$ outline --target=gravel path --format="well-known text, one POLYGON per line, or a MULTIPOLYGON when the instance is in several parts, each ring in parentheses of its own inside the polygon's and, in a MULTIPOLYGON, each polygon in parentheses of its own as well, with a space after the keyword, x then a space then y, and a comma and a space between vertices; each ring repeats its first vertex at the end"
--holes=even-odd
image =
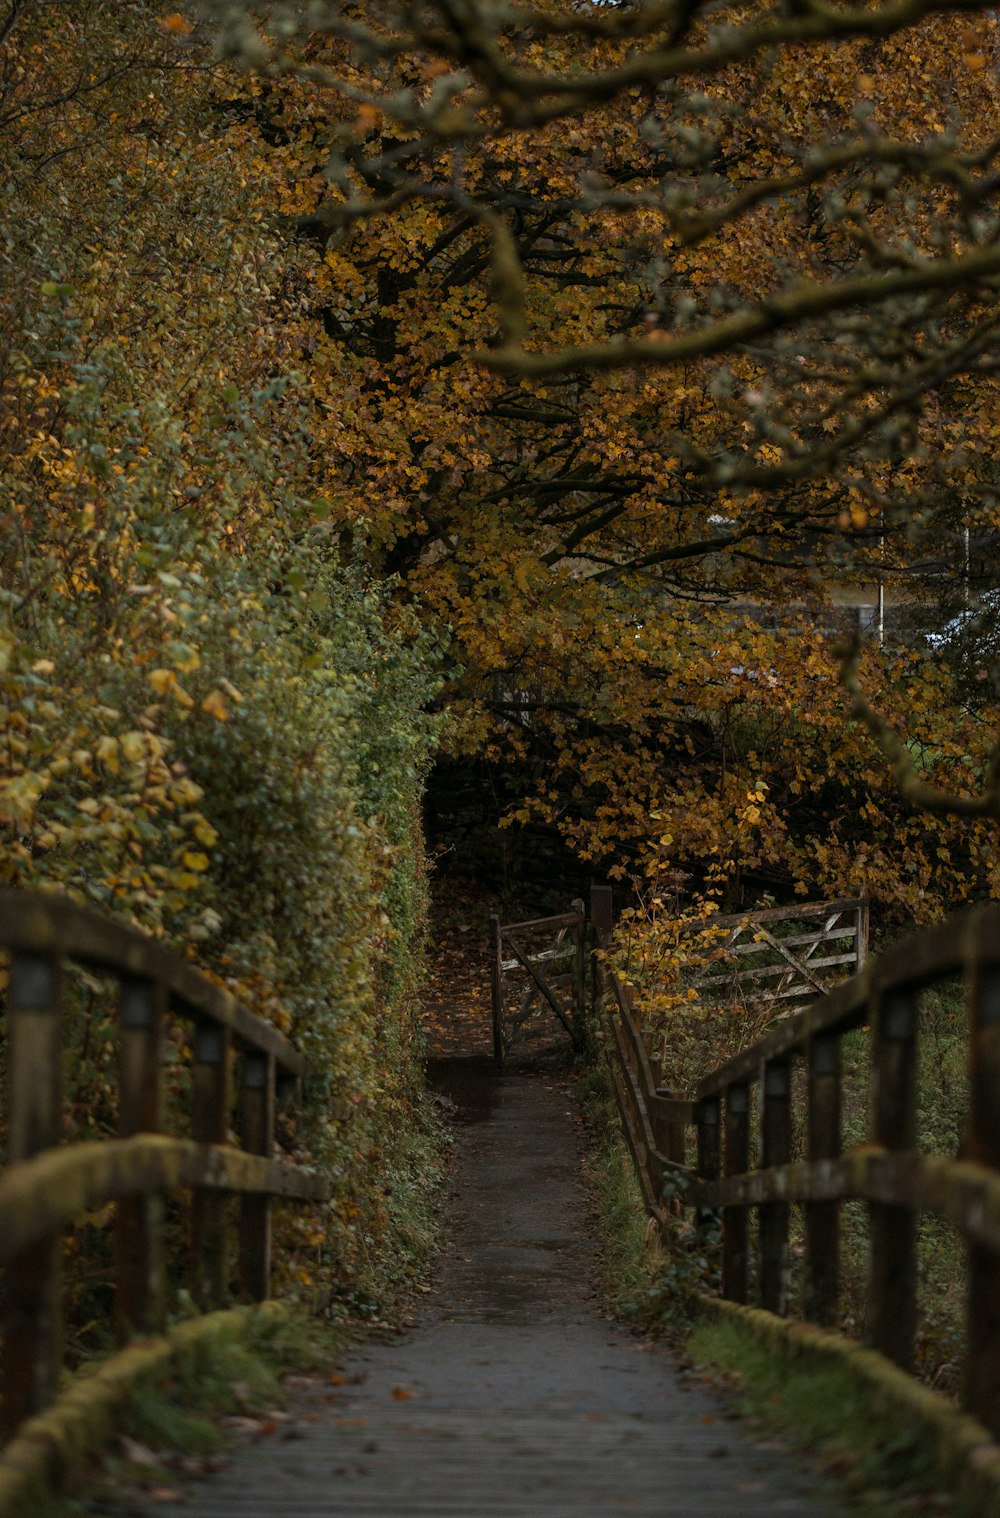
POLYGON ((580 1132, 562 1081, 537 1073, 515 1072, 495 1077, 483 1060, 438 1061, 431 1078, 455 1103, 457 1151, 452 1177, 448 1250, 419 1324, 400 1340, 367 1344, 349 1357, 338 1394, 309 1402, 285 1433, 240 1450, 227 1472, 192 1483, 181 1511, 188 1518, 546 1518, 608 1518, 621 1514, 700 1518, 841 1518, 841 1500, 775 1446, 755 1445, 707 1392, 678 1373, 668 1352, 623 1330, 604 1315, 596 1287, 596 1245, 586 1226, 588 1210, 580 1181, 580 1132))

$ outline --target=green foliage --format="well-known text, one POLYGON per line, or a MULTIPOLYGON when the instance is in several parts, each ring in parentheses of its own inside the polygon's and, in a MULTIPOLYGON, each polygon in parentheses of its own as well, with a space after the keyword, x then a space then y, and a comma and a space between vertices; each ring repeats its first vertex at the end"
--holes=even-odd
POLYGON ((848 1483, 853 1509, 877 1518, 898 1518, 923 1503, 937 1511, 957 1512, 935 1488, 931 1441, 903 1410, 893 1415, 860 1379, 838 1363, 823 1366, 776 1352, 774 1343, 763 1344, 739 1323, 725 1321, 698 1326, 690 1342, 690 1353, 696 1364, 724 1373, 740 1409, 769 1429, 782 1433, 797 1448, 820 1460, 822 1466, 848 1483))
MULTIPOLYGON (((170 41, 156 6, 69 3, 26 9, 6 35, 0 168, 20 207, 0 236, 0 467, 0 883, 59 891, 122 916, 182 951, 299 1043, 316 1071, 300 1110, 281 1120, 280 1142, 335 1180, 330 1206, 284 1213, 277 1226, 282 1280, 323 1302, 340 1290, 392 1291, 428 1246, 437 1132, 421 1097, 416 1011, 426 894, 420 821, 421 785, 435 745, 436 642, 354 556, 330 523, 314 404, 293 364, 304 351, 308 277, 299 251, 276 231, 265 209, 277 188, 228 102, 227 76, 185 31, 170 41), (399 1177, 406 1205, 389 1205, 386 1191, 399 1177)), ((72 1136, 114 1130, 114 1014, 104 984, 83 976, 74 990, 66 1033, 72 1136)), ((70 1256, 81 1331, 107 1315, 101 1255, 110 1216, 88 1219, 86 1240, 96 1291, 70 1256)), ((179 1028, 169 1041, 171 1091, 183 1095, 187 1040, 179 1028)))

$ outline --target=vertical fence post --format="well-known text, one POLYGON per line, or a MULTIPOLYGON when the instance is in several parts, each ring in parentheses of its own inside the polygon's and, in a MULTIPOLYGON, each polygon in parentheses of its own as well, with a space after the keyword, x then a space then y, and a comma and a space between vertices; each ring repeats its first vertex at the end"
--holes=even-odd
MULTIPOLYGON (((791 1157, 791 1067, 787 1056, 764 1062, 761 1079, 762 1114, 761 1119, 761 1165, 763 1169, 787 1164, 791 1157)), ((759 1295, 761 1308, 780 1315, 785 1311, 788 1265, 789 1206, 786 1202, 772 1201, 761 1205, 759 1213, 760 1267, 759 1295)))
MULTIPOLYGON (((198 1022, 194 1031, 194 1063, 192 1075, 192 1135, 197 1142, 207 1144, 226 1144, 229 1123, 229 1062, 230 1036, 228 1030, 216 1023, 198 1022)), ((223 1305, 227 1295, 226 1194, 214 1188, 195 1187, 192 1198, 192 1296, 203 1311, 223 1305)))
MULTIPOLYGON (((743 1206, 725 1208, 723 1214, 723 1243, 722 1286, 723 1296, 738 1303, 746 1303, 748 1283, 748 1209, 743 1206)), ((749 1086, 741 1082, 727 1087, 725 1099, 724 1175, 729 1176, 746 1174, 749 1164, 749 1086)))
MULTIPOLYGON (((970 1000, 970 1104, 968 1148, 971 1159, 998 1170, 1000 1164, 1000 965, 985 963, 974 968, 970 1000)), ((968 1249, 967 1351, 962 1391, 962 1405, 994 1434, 1000 1438, 1000 1260, 992 1250, 970 1242, 968 1249)))
MULTIPOLYGON (((119 1200, 115 1213, 115 1329, 120 1342, 135 1332, 146 1334, 162 1331, 166 1315, 163 1231, 164 1202, 161 1193, 151 1192, 119 1200)), ((159 1133, 162 1129, 162 1042, 166 995, 159 983, 148 979, 123 978, 119 990, 119 1137, 127 1138, 142 1132, 159 1133)))
MULTIPOLYGON (((841 1064, 839 1035, 826 1033, 812 1036, 808 1052, 808 1158, 812 1162, 838 1158, 841 1152, 841 1064)), ((832 1326, 836 1320, 839 1290, 839 1203, 835 1201, 812 1201, 805 1204, 806 1275, 804 1308, 807 1319, 825 1326, 832 1326)))
MULTIPOLYGON (((63 974, 61 964, 54 956, 17 952, 11 956, 7 1029, 7 1161, 11 1166, 58 1144, 62 1125, 61 1079, 63 974)), ((29 1246, 12 1260, 6 1274, 4 1297, 4 1332, 0 1376, 2 1395, 2 1427, 8 1433, 27 1417, 43 1408, 54 1397, 62 1356, 61 1285, 61 1238, 57 1235, 29 1246)))
MULTIPOLYGON (((610 943, 613 931, 613 895, 612 888, 608 886, 592 885, 590 893, 590 918, 592 926, 595 948, 601 948, 610 943)), ((593 962, 592 995, 595 1012, 605 987, 605 978, 600 962, 595 955, 593 962)))
POLYGON ((579 915, 579 921, 574 931, 573 983, 574 1027, 574 1044, 577 1049, 583 1049, 586 1041, 586 909, 582 899, 576 898, 571 904, 573 911, 579 915))
POLYGON ((868 947, 870 924, 870 906, 868 896, 864 895, 860 900, 855 912, 855 969, 858 974, 863 969, 868 957, 868 947))
MULTIPOLYGON (((271 1158, 273 1154, 276 1101, 275 1056, 258 1051, 248 1051, 243 1055, 240 1097, 240 1124, 243 1147, 247 1152, 271 1158)), ((271 1199, 268 1194, 244 1194, 240 1198, 239 1247, 239 1280, 241 1294, 255 1301, 264 1301, 269 1296, 271 1253, 271 1199)))
POLYGON ((489 919, 492 998, 492 1019, 494 1060, 498 1068, 503 1069, 506 1054, 503 1035, 503 984, 501 927, 499 915, 491 914, 489 919))
MULTIPOLYGON (((916 1215, 912 1208, 881 1203, 869 1203, 869 1287, 864 1340, 906 1370, 911 1368, 916 1324, 916 1215)), ((886 992, 872 1018, 872 1063, 874 1109, 873 1142, 888 1149, 909 1150, 916 1146, 916 1070, 918 993, 905 985, 886 992)))
MULTIPOLYGON (((696 1108, 697 1138, 697 1174, 699 1182, 711 1183, 718 1180, 720 1172, 720 1098, 716 1095, 700 1099, 696 1108)), ((700 1231, 704 1232, 714 1227, 718 1221, 717 1210, 699 1207, 696 1213, 696 1225, 700 1231)))

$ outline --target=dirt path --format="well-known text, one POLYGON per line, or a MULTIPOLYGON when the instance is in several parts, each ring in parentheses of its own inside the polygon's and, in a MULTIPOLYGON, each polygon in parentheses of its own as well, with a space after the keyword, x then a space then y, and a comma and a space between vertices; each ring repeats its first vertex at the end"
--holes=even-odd
POLYGON ((625 1514, 707 1518, 835 1517, 843 1509, 775 1447, 753 1446, 708 1395, 678 1374, 667 1352, 608 1321, 597 1293, 597 1254, 580 1177, 580 1132, 566 1086, 559 1077, 523 1071, 496 1076, 485 1059, 453 1058, 432 1066, 432 1081, 453 1102, 457 1140, 448 1217, 448 1248, 418 1326, 397 1342, 367 1344, 348 1358, 340 1391, 300 1408, 300 1421, 280 1443, 271 1439, 240 1451, 229 1470, 193 1485, 182 1511, 190 1518, 604 1518, 625 1514))

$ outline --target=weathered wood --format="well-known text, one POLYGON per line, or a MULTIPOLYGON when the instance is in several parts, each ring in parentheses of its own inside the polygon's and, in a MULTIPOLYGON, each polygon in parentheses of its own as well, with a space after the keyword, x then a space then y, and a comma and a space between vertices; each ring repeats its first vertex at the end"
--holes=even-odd
POLYGON ((545 999, 567 1032, 573 1038, 574 1032, 571 1019, 554 995, 549 984, 538 972, 530 956, 519 947, 509 936, 509 930, 503 929, 504 935, 519 963, 533 981, 538 991, 545 999))
MULTIPOLYGON (((969 1092, 970 1102, 967 1143, 970 1158, 1000 1172, 1000 967, 974 964, 969 985, 970 1021, 969 1092)), ((962 1405, 996 1436, 1000 1438, 1000 1254, 973 1239, 968 1249, 967 1349, 962 1388, 962 1405)))
POLYGON ((983 964, 1000 964, 1000 907, 992 904, 963 912, 867 963, 863 972, 830 991, 827 995, 775 1025, 755 1046, 732 1057, 698 1084, 696 1096, 722 1092, 725 1086, 741 1079, 754 1079, 759 1060, 773 1058, 804 1047, 811 1036, 821 1032, 844 1034, 869 1021, 870 1005, 885 991, 904 983, 916 990, 965 970, 968 944, 976 944, 983 964))
MULTIPOLYGON (((254 1052, 243 1055, 240 1100, 240 1125, 243 1147, 246 1152, 270 1159, 273 1154, 276 1101, 275 1061, 271 1055, 254 1052)), ((265 1194, 241 1196, 239 1231, 239 1280, 241 1295, 255 1301, 265 1301, 269 1294, 271 1261, 272 1207, 270 1195, 265 1194)))
MULTIPOLYGON (((720 1101, 718 1095, 702 1098, 697 1107, 697 1176, 700 1183, 716 1182, 720 1173, 721 1156, 720 1101)), ((718 1220, 718 1211, 710 1207, 697 1207, 696 1216, 697 1227, 703 1232, 716 1227, 718 1220)))
MULTIPOLYGON (((875 1202, 869 1207, 869 1278, 865 1332, 865 1341, 905 1369, 911 1368, 916 1324, 916 1217, 910 1206, 875 1202)), ((873 1142, 887 1149, 913 1150, 916 1144, 917 1101, 916 1072, 918 994, 911 986, 901 985, 882 993, 872 1022, 873 1142)))
MULTIPOLYGON (((763 1063, 760 1085, 762 1105, 761 1120, 761 1168, 766 1169, 787 1164, 791 1155, 792 1129, 791 1104, 791 1069, 788 1059, 780 1058, 763 1063)), ((771 1201, 761 1206, 759 1217, 759 1294, 761 1308, 780 1315, 784 1313, 787 1294, 789 1207, 785 1201, 771 1201)))
POLYGON ((161 1135, 142 1134, 126 1140, 102 1140, 51 1149, 0 1173, 0 1264, 84 1214, 113 1201, 150 1189, 165 1190, 194 1187, 230 1192, 248 1192, 306 1200, 324 1200, 330 1196, 330 1183, 322 1177, 286 1161, 248 1154, 231 1147, 209 1146, 161 1135))
POLYGON ((573 974, 574 1030, 573 1034, 574 1042, 579 1049, 584 1046, 586 1035, 586 986, 587 964, 586 941, 586 919, 584 902, 578 898, 572 902, 572 908, 577 913, 578 920, 573 930, 574 938, 573 974))
MULTIPOLYGON (((196 1026, 194 1035, 192 1081, 192 1135, 198 1143, 224 1145, 227 1140, 230 1118, 230 1046, 229 1029, 204 1022, 196 1026)), ((220 1307, 228 1295, 228 1261, 227 1198, 208 1188, 197 1187, 193 1190, 191 1212, 191 1278, 193 1298, 203 1312, 220 1307)))
MULTIPOLYGON (((835 1159, 841 1154, 841 1068, 840 1039, 835 1035, 819 1034, 810 1040, 808 1052, 807 1139, 809 1160, 816 1161, 835 1159)), ((806 1263, 805 1316, 824 1327, 836 1322, 839 1289, 839 1206, 835 1201, 810 1201, 805 1207, 806 1263)))
POLYGON ((19 890, 4 890, 0 892, 0 943, 13 951, 44 956, 55 955, 123 976, 154 980, 165 986, 171 1003, 186 1017, 219 1023, 229 1029, 237 1048, 259 1048, 273 1054, 279 1066, 299 1078, 308 1072, 307 1062, 280 1033, 231 995, 160 944, 127 925, 61 897, 19 890))
MULTIPOLYGON (((166 1284, 163 1230, 164 1208, 162 1193, 153 1190, 118 1202, 115 1219, 115 1329, 120 1342, 126 1341, 133 1333, 152 1334, 163 1330, 166 1320, 166 1284)), ((166 992, 159 982, 129 977, 119 984, 119 1136, 126 1139, 140 1132, 159 1133, 163 1125, 162 1047, 166 992)))
MULTIPOLYGON (((11 955, 7 1034, 7 1142, 9 1167, 23 1162, 59 1143, 62 1123, 61 1070, 63 970, 55 954, 20 950, 11 955)), ((4 1332, 0 1367, 0 1426, 7 1432, 48 1403, 55 1391, 62 1359, 62 1334, 60 1280, 61 1242, 55 1228, 38 1233, 12 1258, 4 1289, 4 1332)))
POLYGON ((502 940, 500 918, 495 914, 491 914, 489 919, 491 980, 492 992, 492 1020, 494 1059, 498 1068, 503 1068, 506 1054, 503 1033, 503 995, 502 940))
MULTIPOLYGON (((748 1293, 748 1213, 744 1207, 726 1208, 723 1217, 723 1263, 722 1292, 727 1299, 746 1304, 748 1293)), ((728 1087, 725 1098, 724 1174, 728 1176, 746 1173, 749 1165, 750 1137, 750 1092, 746 1083, 728 1087)))

